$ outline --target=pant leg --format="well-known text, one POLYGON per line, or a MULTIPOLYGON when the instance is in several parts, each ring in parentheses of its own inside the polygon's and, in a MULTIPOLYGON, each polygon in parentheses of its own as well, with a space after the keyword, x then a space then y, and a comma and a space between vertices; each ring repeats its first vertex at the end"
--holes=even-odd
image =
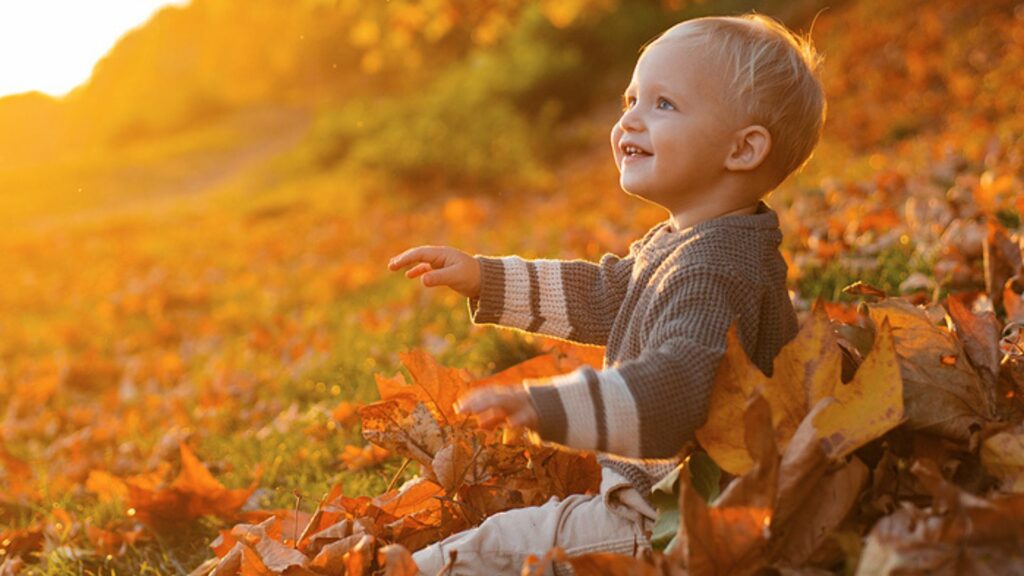
MULTIPOLYGON (((606 469, 603 476, 602 493, 593 495, 572 495, 562 500, 553 498, 541 506, 516 509, 490 516, 478 527, 456 534, 416 552, 413 556, 423 576, 435 576, 447 562, 451 551, 457 551, 457 559, 450 574, 460 576, 518 575, 527 556, 534 555, 540 557, 553 547, 558 546, 571 556, 595 552, 607 552, 631 555, 647 550, 650 546, 647 533, 653 525, 653 512, 646 503, 635 509, 627 502, 644 501, 621 477, 606 469)), ((558 565, 547 569, 546 574, 570 574, 569 566, 558 565)))

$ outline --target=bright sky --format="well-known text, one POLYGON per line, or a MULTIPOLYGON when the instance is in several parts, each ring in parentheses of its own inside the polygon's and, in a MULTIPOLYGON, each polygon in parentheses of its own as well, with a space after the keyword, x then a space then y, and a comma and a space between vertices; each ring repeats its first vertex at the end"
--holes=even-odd
POLYGON ((55 96, 62 96, 88 79, 96 62, 111 49, 125 32, 142 24, 163 5, 186 5, 189 0, 0 0, 0 96, 36 90, 55 96))

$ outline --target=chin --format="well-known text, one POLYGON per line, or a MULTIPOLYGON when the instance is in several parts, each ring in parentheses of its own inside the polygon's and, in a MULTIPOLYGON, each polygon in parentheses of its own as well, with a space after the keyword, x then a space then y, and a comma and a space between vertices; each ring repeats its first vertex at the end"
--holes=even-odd
POLYGON ((659 206, 661 205, 650 191, 645 190, 641 187, 624 185, 620 180, 620 188, 628 195, 659 206))

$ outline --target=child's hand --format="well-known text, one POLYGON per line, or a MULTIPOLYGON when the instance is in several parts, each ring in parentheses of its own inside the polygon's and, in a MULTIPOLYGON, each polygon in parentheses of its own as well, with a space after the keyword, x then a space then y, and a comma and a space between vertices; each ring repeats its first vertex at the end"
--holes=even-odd
POLYGON ((422 276, 422 284, 427 287, 446 286, 469 298, 475 298, 479 296, 481 271, 479 262, 472 256, 455 248, 447 247, 421 246, 406 251, 391 259, 388 266, 391 271, 396 271, 408 265, 416 265, 405 273, 407 279, 422 276))
POLYGON ((457 410, 461 413, 474 415, 478 417, 481 426, 485 428, 492 428, 505 423, 536 430, 538 424, 538 415, 534 407, 529 394, 524 388, 519 388, 503 386, 489 386, 470 391, 457 401, 457 410))

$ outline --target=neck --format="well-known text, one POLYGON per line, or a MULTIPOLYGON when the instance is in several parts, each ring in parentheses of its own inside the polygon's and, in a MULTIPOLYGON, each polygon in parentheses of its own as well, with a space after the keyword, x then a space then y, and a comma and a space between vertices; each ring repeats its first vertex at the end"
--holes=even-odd
POLYGON ((724 216, 751 214, 755 213, 761 200, 754 200, 748 203, 737 206, 699 205, 685 208, 672 212, 670 219, 673 231, 680 231, 705 221, 724 216))

